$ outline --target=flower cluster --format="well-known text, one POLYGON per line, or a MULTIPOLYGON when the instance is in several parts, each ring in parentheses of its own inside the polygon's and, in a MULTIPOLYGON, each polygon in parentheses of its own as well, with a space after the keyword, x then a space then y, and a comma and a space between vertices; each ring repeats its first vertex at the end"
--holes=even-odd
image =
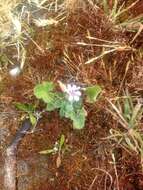
POLYGON ((81 94, 80 88, 81 89, 80 87, 73 84, 67 84, 66 87, 65 92, 67 93, 67 97, 70 102, 72 102, 76 101, 76 102, 80 100, 81 94))

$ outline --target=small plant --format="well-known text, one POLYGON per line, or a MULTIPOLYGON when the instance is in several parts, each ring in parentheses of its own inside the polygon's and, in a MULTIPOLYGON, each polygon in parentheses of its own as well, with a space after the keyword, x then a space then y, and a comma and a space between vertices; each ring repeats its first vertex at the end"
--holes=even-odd
POLYGON ((56 162, 57 168, 59 168, 61 164, 61 158, 65 151, 69 149, 67 144, 66 143, 65 136, 62 134, 59 140, 60 141, 56 141, 53 147, 53 148, 45 150, 38 152, 41 154, 47 155, 49 154, 53 154, 51 155, 57 154, 57 157, 56 162))
POLYGON ((31 123, 33 127, 32 131, 34 131, 36 126, 39 119, 40 117, 41 119, 41 112, 36 111, 36 106, 31 104, 26 104, 17 102, 16 101, 15 106, 18 110, 25 112, 23 113, 26 113, 26 118, 28 115, 28 119, 29 118, 31 123))
POLYGON ((83 92, 85 93, 87 98, 86 100, 90 103, 94 103, 101 92, 101 87, 97 85, 85 88, 82 88, 74 84, 68 84, 66 85, 59 81, 58 83, 61 89, 61 91, 57 91, 55 88, 55 84, 52 82, 43 82, 42 84, 38 84, 34 89, 34 93, 37 98, 43 100, 46 104, 46 111, 52 111, 56 109, 59 109, 60 116, 68 118, 73 121, 73 128, 77 129, 81 129, 84 127, 85 123, 85 119, 87 115, 87 113, 83 105, 83 92))
POLYGON ((139 128, 139 124, 141 120, 143 111, 142 104, 138 99, 136 105, 133 101, 132 97, 127 94, 123 99, 119 98, 121 99, 117 100, 117 105, 115 105, 109 100, 108 100, 111 105, 113 109, 113 111, 109 110, 112 114, 114 118, 118 121, 125 130, 124 131, 120 129, 110 129, 110 134, 112 135, 107 138, 114 140, 115 141, 122 146, 127 150, 130 150, 140 154, 141 155, 141 159, 143 159, 143 138, 141 130, 139 128))
POLYGON ((109 99, 108 101, 111 105, 115 113, 113 111, 109 111, 113 114, 113 116, 120 119, 118 119, 120 124, 127 130, 132 129, 137 127, 139 122, 141 119, 143 110, 142 108, 142 104, 139 99, 135 105, 134 106, 133 98, 128 94, 123 98, 119 98, 117 101, 117 105, 114 105, 109 99))
POLYGON ((114 0, 112 3, 112 7, 109 6, 109 1, 107 0, 103 0, 101 3, 103 7, 104 11, 112 22, 112 23, 117 24, 118 24, 119 18, 120 16, 128 11, 133 7, 140 1, 138 0, 137 0, 132 3, 127 7, 125 7, 125 2, 124 2, 120 5, 119 6, 120 1, 118 0, 114 0))
POLYGON ((41 154, 54 154, 58 153, 61 154, 61 151, 64 149, 65 145, 64 147, 65 143, 65 136, 62 134, 59 141, 56 141, 53 147, 54 148, 44 150, 39 152, 41 154))

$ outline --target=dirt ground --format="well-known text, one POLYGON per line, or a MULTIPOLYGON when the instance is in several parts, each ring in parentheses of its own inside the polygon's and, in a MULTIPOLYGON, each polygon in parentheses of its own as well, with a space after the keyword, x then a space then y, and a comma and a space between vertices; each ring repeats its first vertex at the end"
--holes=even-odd
MULTIPOLYGON (((0 151, 1 156, 20 126, 24 114, 17 110, 14 105, 13 102, 34 103, 37 101, 33 94, 33 88, 38 82, 48 80, 56 82, 58 80, 69 82, 70 81, 75 81, 81 84, 97 84, 101 85, 103 92, 102 97, 93 105, 85 104, 88 114, 85 128, 80 131, 73 130, 72 125, 68 119, 60 118, 58 111, 45 113, 41 120, 40 119, 35 132, 26 135, 18 148, 17 157, 17 189, 20 190, 115 190, 143 190, 143 181, 142 162, 140 154, 134 152, 123 147, 121 143, 117 143, 112 139, 106 138, 110 136, 110 129, 117 129, 124 131, 117 119, 116 121, 108 110, 110 107, 106 98, 110 98, 114 100, 115 97, 121 96, 124 90, 127 88, 131 95, 143 98, 143 32, 130 44, 136 33, 122 29, 116 29, 111 21, 105 15, 101 10, 96 10, 90 6, 85 9, 79 9, 69 12, 66 16, 66 22, 64 19, 60 25, 50 27, 47 32, 42 28, 38 29, 34 40, 39 44, 45 48, 44 54, 38 51, 33 44, 28 44, 28 54, 27 63, 21 75, 15 78, 11 78, 5 68, 1 69, 0 88, 1 95, 0 100, 0 140, 1 144, 0 151), (102 47, 77 45, 78 41, 92 44, 97 42, 86 38, 90 32, 90 36, 110 41, 117 41, 126 46, 131 46, 132 49, 123 50, 121 49, 116 52, 109 54, 102 60, 98 60, 93 64, 84 64, 87 60, 102 51, 102 47), (62 156, 60 168, 56 166, 57 155, 40 155, 39 151, 53 147, 56 141, 60 138, 61 134, 65 135, 68 148, 62 156), (131 50, 136 48, 136 51, 131 50), (140 54, 138 50, 142 51, 140 54)), ((143 1, 139 1, 137 5, 131 9, 128 14, 133 17, 142 14, 143 1)), ((3 189, 3 155, 0 164, 0 189, 3 189)), ((143 123, 142 120, 139 124, 140 129, 143 130, 143 123)), ((99 46, 103 42, 98 42, 99 46)))

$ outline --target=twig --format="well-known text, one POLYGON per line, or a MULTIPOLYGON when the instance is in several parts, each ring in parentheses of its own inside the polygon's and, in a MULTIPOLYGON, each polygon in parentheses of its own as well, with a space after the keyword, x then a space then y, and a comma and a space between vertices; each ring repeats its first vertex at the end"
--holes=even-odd
POLYGON ((116 166, 116 162, 114 154, 112 152, 112 157, 114 166, 115 174, 116 178, 117 190, 120 190, 119 185, 118 175, 116 166))
POLYGON ((20 142, 23 138, 27 132, 31 127, 32 126, 29 120, 25 120, 22 124, 22 126, 17 132, 14 138, 6 150, 5 155, 4 173, 4 190, 16 190, 16 159, 17 148, 20 142))
POLYGON ((92 190, 93 184, 94 186, 95 181, 97 178, 97 176, 95 176, 91 184, 88 189, 88 190, 92 190))
POLYGON ((98 170, 103 172, 108 175, 110 179, 110 183, 109 190, 110 190, 113 183, 113 180, 111 174, 105 170, 100 168, 92 168, 92 170, 98 170))

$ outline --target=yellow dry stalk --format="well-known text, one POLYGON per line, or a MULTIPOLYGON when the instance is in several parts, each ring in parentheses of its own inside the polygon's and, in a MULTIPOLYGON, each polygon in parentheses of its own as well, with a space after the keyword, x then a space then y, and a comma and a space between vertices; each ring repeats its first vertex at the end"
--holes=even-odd
POLYGON ((0 22, 1 24, 4 23, 9 20, 11 12, 18 4, 19 3, 23 0, 11 0, 13 1, 9 0, 1 0, 0 3, 0 22))
POLYGON ((8 36, 11 32, 12 18, 12 13, 13 9, 23 0, 0 0, 0 35, 1 39, 3 39, 8 36))
POLYGON ((64 3, 67 10, 72 11, 73 11, 78 8, 83 8, 83 10, 86 6, 85 1, 81 0, 65 0, 64 3))

